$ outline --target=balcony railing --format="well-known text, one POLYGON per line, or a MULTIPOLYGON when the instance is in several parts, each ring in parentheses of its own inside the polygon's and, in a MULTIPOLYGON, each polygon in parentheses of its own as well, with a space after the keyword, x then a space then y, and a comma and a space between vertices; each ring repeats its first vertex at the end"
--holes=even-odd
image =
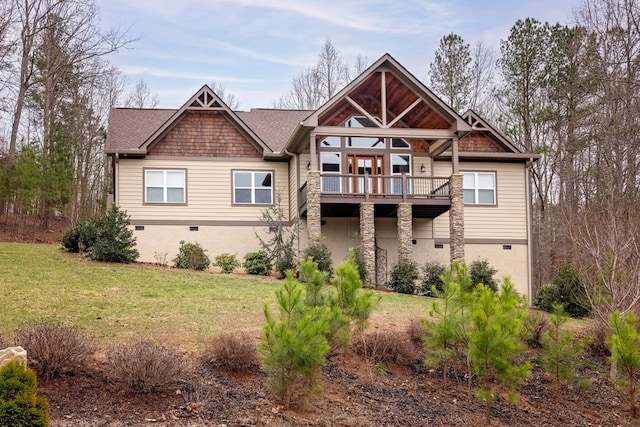
MULTIPOLYGON (((437 198, 448 199, 450 194, 450 177, 418 177, 403 175, 384 176, 380 175, 356 175, 322 174, 320 178, 321 196, 340 197, 345 198, 347 203, 349 198, 364 198, 366 202, 370 199, 380 200, 385 198, 392 199, 400 199, 405 202, 412 199, 437 198)), ((299 201, 301 207, 307 200, 307 187, 306 183, 299 189, 299 201)))

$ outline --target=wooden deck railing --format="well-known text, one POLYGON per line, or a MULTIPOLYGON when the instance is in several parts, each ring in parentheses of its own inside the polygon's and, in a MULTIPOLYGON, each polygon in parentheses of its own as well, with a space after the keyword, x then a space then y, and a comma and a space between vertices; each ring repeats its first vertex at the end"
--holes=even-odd
MULTIPOLYGON (((449 198, 450 192, 449 183, 450 177, 419 177, 404 175, 385 176, 381 175, 354 175, 322 174, 320 179, 321 189, 321 195, 344 197, 347 203, 349 198, 364 197, 366 201, 370 199, 393 198, 405 201, 418 198, 449 198)), ((307 200, 307 186, 305 182, 299 190, 299 203, 301 207, 307 200)))

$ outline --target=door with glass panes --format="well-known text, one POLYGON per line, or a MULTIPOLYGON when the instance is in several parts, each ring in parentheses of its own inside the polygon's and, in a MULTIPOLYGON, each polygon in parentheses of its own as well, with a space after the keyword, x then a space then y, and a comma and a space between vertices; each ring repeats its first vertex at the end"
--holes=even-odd
POLYGON ((352 193, 360 193, 379 194, 384 193, 384 182, 383 178, 384 172, 384 158, 380 155, 347 155, 349 179, 349 191, 352 193))

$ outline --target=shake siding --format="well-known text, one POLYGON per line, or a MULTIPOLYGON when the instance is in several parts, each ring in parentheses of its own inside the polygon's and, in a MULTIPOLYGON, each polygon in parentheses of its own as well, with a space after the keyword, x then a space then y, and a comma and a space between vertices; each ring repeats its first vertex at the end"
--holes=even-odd
POLYGON ((261 205, 245 206, 232 206, 232 170, 273 170, 275 175, 274 192, 281 191, 284 212, 289 210, 289 195, 287 194, 289 187, 288 167, 286 162, 267 162, 260 160, 248 160, 232 161, 228 159, 220 161, 178 160, 147 159, 142 160, 132 159, 120 160, 119 193, 120 207, 128 212, 132 220, 163 220, 167 221, 192 220, 196 226, 198 221, 258 221, 265 206, 261 205), (187 169, 187 206, 143 205, 143 168, 167 169, 172 168, 187 169))
MULTIPOLYGON (((496 171, 497 183, 497 206, 476 206, 464 205, 465 231, 465 239, 527 239, 526 193, 525 166, 521 163, 496 163, 474 162, 460 162, 460 171, 496 171)), ((434 232, 435 238, 449 238, 449 218, 447 212, 434 220, 434 232)), ((450 174, 450 162, 435 162, 435 176, 445 176, 450 174)))

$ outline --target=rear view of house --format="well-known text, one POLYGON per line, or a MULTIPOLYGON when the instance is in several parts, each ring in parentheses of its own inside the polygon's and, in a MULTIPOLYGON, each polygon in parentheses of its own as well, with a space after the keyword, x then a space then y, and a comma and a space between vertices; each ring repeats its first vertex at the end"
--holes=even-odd
POLYGON ((527 167, 537 156, 520 151, 504 135, 473 111, 458 115, 390 56, 386 54, 316 111, 254 109, 248 112, 233 111, 205 85, 178 110, 113 108, 109 120, 107 151, 113 160, 114 202, 130 215, 142 261, 172 260, 182 241, 199 242, 212 256, 228 251, 241 257, 260 248, 255 233, 266 233, 261 219, 264 210, 278 202, 288 215, 289 225, 300 224, 298 249, 303 250, 311 241, 322 240, 331 248, 335 263, 345 257, 350 247, 362 246, 371 286, 386 284, 388 271, 397 259, 413 259, 417 262, 486 259, 503 275, 510 275, 521 294, 530 295, 530 247, 527 167))

